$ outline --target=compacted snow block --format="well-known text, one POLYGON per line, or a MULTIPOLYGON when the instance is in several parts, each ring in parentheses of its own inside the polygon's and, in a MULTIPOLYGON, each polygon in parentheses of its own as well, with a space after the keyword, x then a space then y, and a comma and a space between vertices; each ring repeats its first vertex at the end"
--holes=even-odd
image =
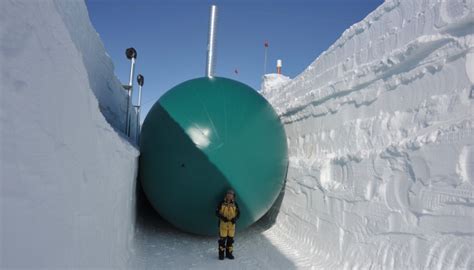
POLYGON ((205 235, 217 235, 217 221, 215 210, 219 201, 223 199, 225 191, 230 188, 235 189, 241 212, 241 216, 236 229, 243 229, 262 217, 269 209, 276 199, 284 184, 288 163, 286 138, 284 129, 276 113, 266 100, 249 86, 230 79, 205 77, 187 81, 175 87, 162 96, 149 112, 144 122, 141 135, 140 178, 142 186, 150 202, 160 215, 180 229, 187 232, 205 235))

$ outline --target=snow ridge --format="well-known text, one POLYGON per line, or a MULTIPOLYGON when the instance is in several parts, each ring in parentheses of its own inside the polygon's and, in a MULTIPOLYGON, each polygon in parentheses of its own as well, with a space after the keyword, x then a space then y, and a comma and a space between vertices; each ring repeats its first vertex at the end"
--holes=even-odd
POLYGON ((263 93, 276 108, 284 124, 288 138, 290 165, 285 195, 273 234, 286 238, 283 250, 298 250, 288 253, 302 268, 327 269, 339 268, 438 269, 470 269, 474 267, 474 229, 473 127, 474 57, 474 24, 473 1, 427 1, 387 1, 363 20, 346 30, 336 42, 295 79, 263 93))
MULTIPOLYGON (((90 21, 86 5, 81 1, 65 1, 55 0, 53 3, 65 26, 70 33, 71 40, 77 49, 81 54, 82 60, 85 66, 89 80, 89 86, 93 91, 99 103, 99 107, 106 120, 115 128, 122 133, 125 129, 127 106, 127 92, 123 89, 122 84, 114 74, 114 65, 103 44, 98 34, 93 27, 90 21)), ((131 107, 132 130, 134 130, 136 117, 135 111, 131 107)))

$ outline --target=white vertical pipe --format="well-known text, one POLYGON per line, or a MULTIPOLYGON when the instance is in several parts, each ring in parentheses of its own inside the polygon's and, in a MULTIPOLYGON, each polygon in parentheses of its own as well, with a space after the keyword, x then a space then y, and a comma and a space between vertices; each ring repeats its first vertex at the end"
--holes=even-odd
POLYGON ((133 84, 133 78, 135 66, 136 58, 132 58, 131 61, 131 67, 129 81, 129 86, 131 87, 133 84))
POLYGON ((142 87, 143 86, 139 85, 138 99, 138 103, 137 105, 140 109, 141 103, 141 97, 142 91, 142 87))
POLYGON ((212 4, 210 12, 209 31, 208 40, 207 53, 206 74, 207 77, 211 78, 214 76, 215 54, 215 48, 216 32, 217 10, 217 6, 212 4))
POLYGON ((142 88, 144 83, 144 79, 143 75, 139 74, 137 77, 138 87, 139 85, 138 92, 138 103, 136 107, 136 141, 138 145, 140 141, 140 134, 141 126, 140 122, 141 106, 142 92, 142 88))
POLYGON ((136 122, 137 122, 136 126, 137 128, 136 133, 137 143, 139 143, 140 125, 140 119, 141 105, 141 101, 142 85, 139 85, 138 94, 138 105, 136 106, 137 110, 137 117, 136 122))
POLYGON ((277 74, 281 74, 282 64, 282 60, 280 59, 277 60, 277 66, 276 64, 277 70, 277 74))
POLYGON ((131 65, 129 82, 128 87, 129 85, 128 93, 127 112, 126 131, 126 133, 129 137, 130 135, 131 123, 131 115, 130 111, 132 95, 133 87, 133 78, 135 67, 136 58, 134 57, 132 58, 131 59, 131 65))
POLYGON ((134 106, 136 114, 136 122, 135 137, 137 145, 139 144, 140 127, 140 107, 138 106, 134 106))
POLYGON ((267 64, 267 57, 268 47, 265 47, 264 52, 264 75, 266 74, 267 64))

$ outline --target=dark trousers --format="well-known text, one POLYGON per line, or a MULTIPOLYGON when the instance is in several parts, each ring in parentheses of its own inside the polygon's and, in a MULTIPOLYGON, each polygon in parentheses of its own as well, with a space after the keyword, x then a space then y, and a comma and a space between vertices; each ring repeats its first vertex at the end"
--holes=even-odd
POLYGON ((220 237, 218 241, 219 245, 219 253, 221 253, 223 254, 225 250, 228 253, 232 254, 233 250, 234 237, 220 237))

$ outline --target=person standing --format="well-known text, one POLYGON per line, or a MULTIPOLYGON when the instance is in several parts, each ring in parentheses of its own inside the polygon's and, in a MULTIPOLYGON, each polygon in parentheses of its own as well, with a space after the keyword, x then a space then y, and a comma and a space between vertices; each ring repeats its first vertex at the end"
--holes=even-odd
POLYGON ((216 210, 216 214, 219 219, 219 238, 218 243, 219 259, 222 260, 224 259, 224 251, 225 255, 228 259, 234 259, 233 252, 233 246, 235 234, 235 225, 240 215, 240 211, 238 205, 235 200, 235 192, 232 190, 228 190, 223 200, 219 204, 216 210))

